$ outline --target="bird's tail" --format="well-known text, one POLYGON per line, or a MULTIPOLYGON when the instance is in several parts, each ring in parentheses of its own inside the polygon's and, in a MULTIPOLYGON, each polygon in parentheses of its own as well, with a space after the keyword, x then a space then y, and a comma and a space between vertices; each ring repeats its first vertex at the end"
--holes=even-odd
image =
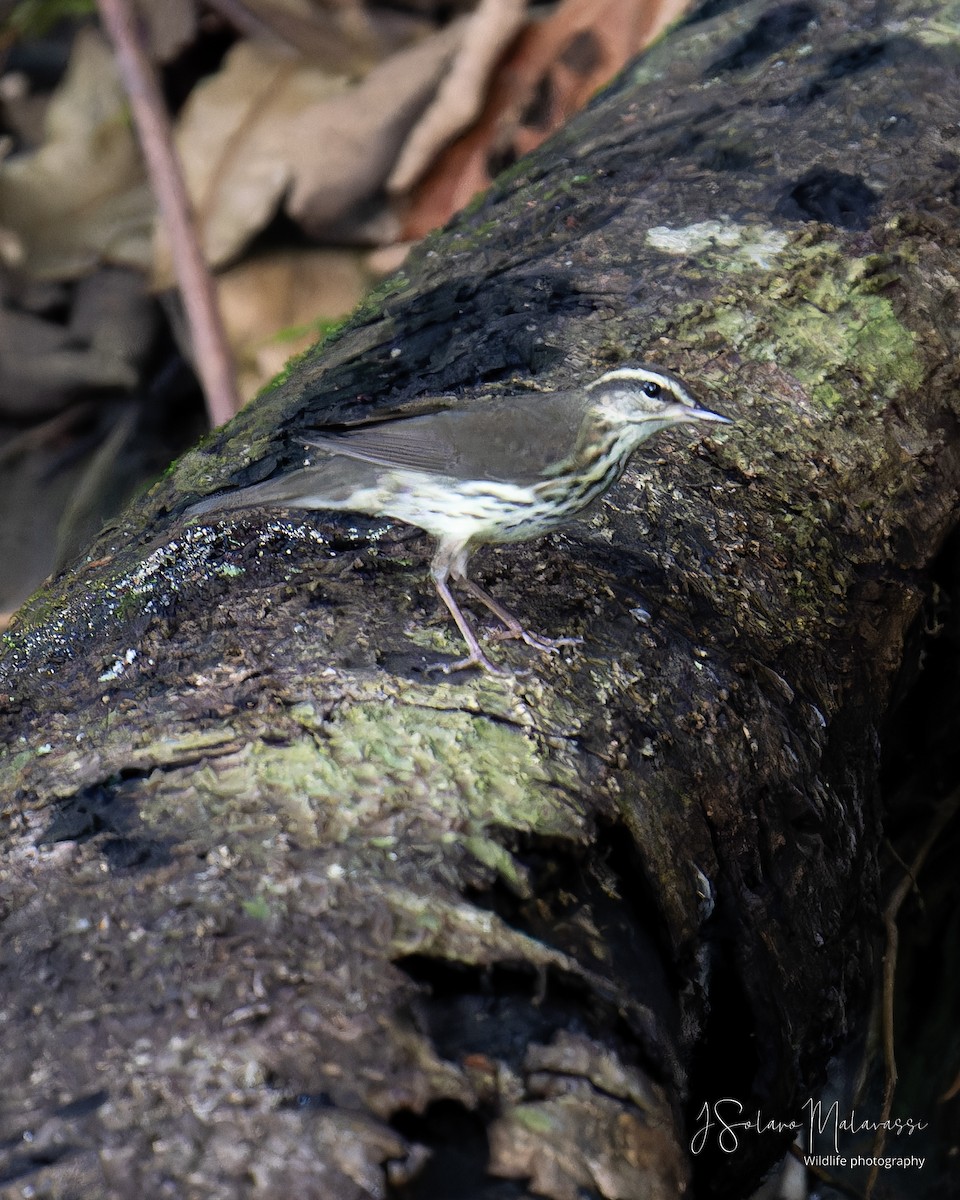
POLYGON ((252 486, 209 496, 186 509, 184 515, 190 517, 216 512, 258 507, 274 508, 335 509, 352 508, 362 492, 375 486, 381 470, 371 465, 336 457, 325 457, 318 463, 273 477, 252 486))

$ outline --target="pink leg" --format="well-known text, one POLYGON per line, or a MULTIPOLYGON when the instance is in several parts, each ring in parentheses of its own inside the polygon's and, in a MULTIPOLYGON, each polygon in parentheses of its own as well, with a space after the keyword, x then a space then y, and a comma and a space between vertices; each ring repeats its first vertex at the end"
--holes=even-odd
POLYGON ((447 673, 477 666, 495 675, 510 675, 510 672, 493 664, 483 652, 476 635, 449 588, 447 581, 448 571, 444 570, 432 573, 438 593, 451 614, 469 649, 469 656, 452 664, 441 664, 434 668, 447 673))
POLYGON ((522 639, 526 644, 548 653, 557 653, 562 646, 582 644, 582 638, 564 638, 552 639, 531 632, 525 629, 516 617, 483 588, 465 575, 458 576, 457 581, 472 595, 489 609, 506 626, 503 632, 495 632, 489 635, 494 640, 522 639))

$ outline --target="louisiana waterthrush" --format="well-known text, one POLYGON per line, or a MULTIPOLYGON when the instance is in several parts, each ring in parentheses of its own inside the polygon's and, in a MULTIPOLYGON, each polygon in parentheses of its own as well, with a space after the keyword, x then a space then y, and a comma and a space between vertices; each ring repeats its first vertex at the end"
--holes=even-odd
POLYGON ((516 638, 548 653, 579 639, 550 639, 527 631, 516 618, 466 574, 470 555, 482 545, 524 541, 545 534, 583 510, 621 478, 632 452, 653 434, 670 426, 693 421, 727 422, 727 418, 699 407, 677 377, 654 366, 640 365, 612 370, 579 390, 504 396, 456 408, 453 397, 422 401, 415 411, 377 417, 365 423, 328 427, 303 440, 318 455, 311 464, 238 491, 211 496, 188 510, 187 515, 258 506, 342 510, 399 520, 423 529, 437 540, 430 571, 438 592, 468 645, 468 657, 440 669, 451 671, 475 666, 500 673, 485 655, 471 625, 451 591, 454 582, 492 611, 505 627, 499 637, 516 638))

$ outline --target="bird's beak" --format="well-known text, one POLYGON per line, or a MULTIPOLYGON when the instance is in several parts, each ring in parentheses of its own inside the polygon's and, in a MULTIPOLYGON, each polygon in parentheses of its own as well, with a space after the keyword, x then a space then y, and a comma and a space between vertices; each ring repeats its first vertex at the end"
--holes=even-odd
POLYGON ((670 407, 666 414, 678 421, 709 421, 721 423, 733 423, 731 419, 708 410, 686 406, 678 403, 670 407))
POLYGON ((732 419, 708 410, 700 409, 695 409, 691 415, 698 420, 712 421, 722 423, 733 423, 732 419))

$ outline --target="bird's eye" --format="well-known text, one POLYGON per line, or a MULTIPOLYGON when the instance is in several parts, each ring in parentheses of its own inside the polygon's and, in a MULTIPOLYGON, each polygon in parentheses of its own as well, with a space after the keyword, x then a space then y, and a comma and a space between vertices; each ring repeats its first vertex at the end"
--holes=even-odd
POLYGON ((643 385, 642 391, 650 398, 657 398, 661 395, 662 389, 661 385, 659 383, 652 381, 646 381, 643 385))

